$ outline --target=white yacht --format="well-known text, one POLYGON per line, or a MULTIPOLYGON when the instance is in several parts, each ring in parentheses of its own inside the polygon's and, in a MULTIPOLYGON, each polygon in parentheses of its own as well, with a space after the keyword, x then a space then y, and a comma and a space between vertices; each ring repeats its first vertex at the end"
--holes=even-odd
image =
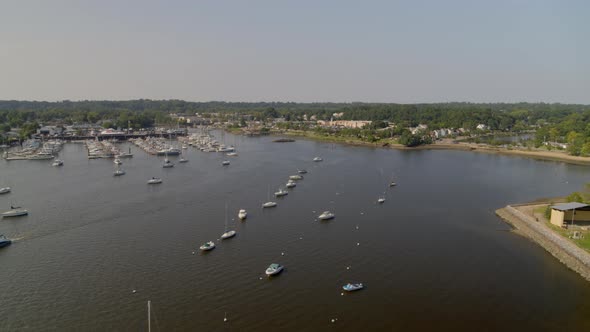
POLYGON ((239 155, 235 152, 230 152, 225 154, 227 155, 225 156, 233 156, 231 157, 236 156, 237 156, 239 155))
POLYGON ((377 201, 377 203, 381 204, 385 202, 386 199, 384 197, 380 197, 377 201))
POLYGON ((280 187, 279 191, 278 191, 274 193, 275 197, 280 197, 288 195, 289 192, 281 188, 280 187))
POLYGON ((162 179, 160 178, 153 177, 146 183, 151 184, 158 184, 162 183, 162 179))
POLYGON ((221 239, 228 239, 234 237, 236 235, 236 231, 235 230, 231 230, 226 232, 225 232, 221 235, 221 239))
POLYGON ((52 166, 63 166, 63 161, 59 159, 55 159, 53 163, 52 162, 52 166))
POLYGON ((115 158, 114 161, 115 164, 120 165, 122 164, 122 162, 119 158, 115 158))
POLYGON ((15 207, 11 206, 11 210, 1 213, 2 217, 12 217, 23 216, 28 215, 28 210, 24 209, 20 207, 15 207))
POLYGON ((245 209, 240 209, 238 215, 239 219, 244 220, 247 218, 247 213, 245 209))
POLYGON ((351 284, 353 283, 348 283, 342 287, 344 291, 350 292, 359 290, 364 288, 363 284, 361 283, 351 284))
POLYGON ((230 161, 228 160, 224 160, 223 162, 222 160, 222 165, 225 166, 226 166, 230 165, 230 161))
POLYGON ((185 163, 189 161, 190 160, 183 158, 185 157, 180 156, 182 157, 177 161, 180 163, 185 163))
POLYGON ((2 187, 4 188, 0 188, 0 194, 5 194, 10 192, 11 190, 11 188, 9 187, 2 187))
POLYGON ((307 170, 303 169, 298 170, 298 173, 301 174, 306 174, 307 172, 307 170))
POLYGON ((118 169, 113 173, 115 177, 116 176, 121 176, 125 174, 125 171, 120 169, 118 169))
POLYGON ((333 213, 329 211, 325 211, 317 217, 319 218, 317 219, 322 220, 329 220, 334 218, 335 217, 334 213, 333 213))
POLYGON ((279 264, 273 263, 266 269, 265 273, 267 276, 271 276, 279 274, 284 268, 283 266, 279 264))
POLYGON ((316 157, 312 159, 314 160, 312 161, 316 162, 320 162, 324 160, 320 157, 316 157))
POLYGON ((303 176, 301 175, 291 175, 290 177, 289 175, 289 180, 302 180, 303 178, 303 176))
POLYGON ((287 188, 292 188, 296 187, 296 182, 289 180, 286 185, 287 188))

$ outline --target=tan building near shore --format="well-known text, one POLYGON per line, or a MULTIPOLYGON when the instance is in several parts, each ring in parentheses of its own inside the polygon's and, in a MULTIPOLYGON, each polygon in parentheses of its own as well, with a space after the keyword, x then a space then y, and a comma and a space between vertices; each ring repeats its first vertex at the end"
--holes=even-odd
POLYGON ((335 120, 327 121, 319 120, 317 123, 318 125, 328 127, 335 127, 356 128, 362 128, 367 125, 368 125, 372 122, 370 121, 352 120, 335 120))
POLYGON ((550 220, 551 224, 561 227, 568 225, 581 223, 581 225, 586 226, 590 224, 590 205, 577 202, 573 202, 569 203, 559 204, 551 206, 551 216, 550 220))

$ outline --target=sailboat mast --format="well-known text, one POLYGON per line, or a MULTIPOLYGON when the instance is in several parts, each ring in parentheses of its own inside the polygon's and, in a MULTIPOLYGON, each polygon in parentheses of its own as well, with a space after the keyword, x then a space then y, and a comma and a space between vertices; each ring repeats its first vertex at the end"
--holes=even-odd
POLYGON ((151 301, 148 300, 147 304, 148 308, 148 332, 151 332, 151 306, 150 308, 151 301))

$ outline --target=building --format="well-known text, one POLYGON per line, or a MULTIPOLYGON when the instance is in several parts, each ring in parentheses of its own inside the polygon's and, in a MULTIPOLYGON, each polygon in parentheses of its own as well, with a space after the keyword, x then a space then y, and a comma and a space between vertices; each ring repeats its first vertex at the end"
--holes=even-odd
POLYGON ((370 121, 348 120, 334 120, 326 121, 321 120, 317 121, 318 125, 326 127, 331 127, 352 128, 362 128, 367 125, 368 125, 372 122, 370 121))
POLYGON ((588 225, 590 222, 590 205, 577 202, 573 202, 569 203, 558 204, 551 207, 551 215, 550 222, 554 225, 561 227, 565 227, 567 225, 582 223, 584 225, 588 225))

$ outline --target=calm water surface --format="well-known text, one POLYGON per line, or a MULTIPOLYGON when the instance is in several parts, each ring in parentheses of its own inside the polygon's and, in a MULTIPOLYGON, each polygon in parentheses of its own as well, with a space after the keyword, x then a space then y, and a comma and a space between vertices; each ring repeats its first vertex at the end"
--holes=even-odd
POLYGON ((251 138, 225 136, 227 143, 237 143, 239 155, 229 167, 221 167, 222 155, 188 149, 189 162, 170 169, 161 169, 162 159, 132 147, 135 157, 123 161, 124 177, 113 177, 113 160, 88 160, 83 144, 67 144, 59 155, 66 165, 56 169, 46 161, 0 161, 0 185, 11 185, 14 192, 0 197, 2 210, 14 203, 30 209, 29 217, 0 220, 0 232, 18 240, 0 252, 0 330, 59 331, 147 331, 147 300, 152 300, 152 331, 325 331, 424 331, 496 331, 501 330, 590 331, 590 285, 535 244, 509 232, 509 227, 494 215, 494 210, 507 204, 567 194, 590 181, 587 167, 465 151, 400 151, 343 146, 300 140, 294 143, 273 143, 271 137, 251 138), (273 193, 299 167, 310 172, 273 210, 261 210, 270 189, 273 193), (228 202, 229 222, 239 235, 220 244, 217 239, 224 230, 224 205, 228 202), (287 266, 285 271, 274 279, 263 277, 265 268, 273 261, 287 266), (341 286, 348 282, 364 282, 366 290, 341 296, 341 286), (207 254, 198 253, 198 245, 214 239, 218 248, 207 254), (336 212, 336 219, 325 223, 314 220, 324 210, 336 212), (163 177, 164 184, 150 187, 145 183, 152 176, 163 177), (240 223, 236 218, 239 208, 248 209, 248 220, 240 223), (399 186, 386 188, 393 171, 399 186), (382 206, 374 203, 385 191, 387 200, 382 206), (313 156, 322 156, 325 162, 311 163, 313 156))

